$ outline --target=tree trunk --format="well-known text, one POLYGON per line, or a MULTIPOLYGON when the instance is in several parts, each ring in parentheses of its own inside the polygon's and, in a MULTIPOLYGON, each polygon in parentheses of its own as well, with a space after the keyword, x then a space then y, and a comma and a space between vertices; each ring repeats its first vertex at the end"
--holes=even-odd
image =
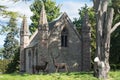
POLYGON ((99 63, 95 63, 95 76, 99 78, 105 78, 103 79, 107 78, 109 70, 110 70, 109 61, 109 57, 110 41, 110 32, 112 24, 113 16, 113 9, 108 10, 108 0, 102 0, 98 1, 99 2, 98 4, 97 2, 96 0, 93 1, 96 1, 96 5, 95 3, 94 5, 94 9, 96 7, 98 7, 98 10, 97 8, 96 11, 97 11, 96 14, 97 12, 96 17, 97 18, 96 21, 97 25, 96 26, 96 33, 97 31, 96 38, 97 36, 96 45, 96 54, 95 56, 99 57, 100 60, 99 63), (99 6, 99 7, 98 6, 99 3, 99 6))
POLYGON ((104 78, 107 78, 108 77, 108 73, 110 69, 109 62, 109 57, 110 43, 110 34, 112 23, 114 11, 111 7, 111 9, 108 9, 107 16, 107 18, 105 26, 104 33, 103 43, 104 45, 103 46, 104 50, 103 48, 104 59, 105 67, 104 72, 104 76, 105 74, 104 78))
MULTIPOLYGON (((101 62, 102 60, 104 63, 104 59, 103 50, 104 50, 103 47, 103 43, 104 45, 103 40, 104 35, 103 32, 103 28, 105 27, 104 23, 105 25, 106 17, 107 7, 108 3, 107 0, 101 1, 103 0, 97 1, 99 0, 94 0, 94 6, 96 13, 96 24, 97 22, 96 27, 96 34, 97 32, 96 36, 97 40, 96 38, 96 55, 94 56, 98 56, 101 62)), ((101 74, 104 72, 100 71, 104 69, 99 69, 102 67, 99 67, 98 63, 95 63, 95 76, 100 78, 105 74, 101 74)))
POLYGON ((94 73, 96 77, 106 79, 108 77, 108 73, 110 69, 109 62, 109 58, 110 42, 110 36, 113 31, 115 31, 115 30, 119 25, 120 27, 120 22, 116 23, 112 28, 112 24, 114 11, 111 7, 109 10, 108 5, 108 0, 93 0, 94 6, 96 13, 96 33, 97 31, 96 36, 96 53, 95 55, 96 57, 94 61, 96 62, 94 66, 95 66, 94 69, 94 73))

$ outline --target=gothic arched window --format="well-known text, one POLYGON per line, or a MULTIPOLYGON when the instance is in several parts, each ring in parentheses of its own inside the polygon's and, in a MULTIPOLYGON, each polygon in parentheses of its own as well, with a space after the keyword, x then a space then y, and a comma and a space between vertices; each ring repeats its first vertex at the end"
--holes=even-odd
POLYGON ((61 33, 61 47, 67 47, 68 45, 68 30, 65 28, 64 28, 61 33))

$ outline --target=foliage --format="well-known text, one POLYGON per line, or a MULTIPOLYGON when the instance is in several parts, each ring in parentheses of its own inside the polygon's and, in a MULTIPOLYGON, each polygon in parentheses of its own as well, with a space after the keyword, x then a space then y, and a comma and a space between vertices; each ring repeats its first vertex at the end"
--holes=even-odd
POLYGON ((113 0, 112 1, 111 0, 112 4, 113 9, 114 7, 115 13, 119 13, 120 9, 120 0, 113 0))
POLYGON ((44 4, 47 16, 48 22, 49 22, 56 18, 60 15, 60 6, 58 5, 57 7, 56 4, 54 1, 50 0, 35 0, 34 2, 30 7, 31 11, 33 12, 33 16, 31 16, 32 23, 31 24, 29 28, 31 33, 35 32, 35 30, 36 30, 38 26, 38 22, 40 17, 40 13, 42 6, 42 1, 44 4))
POLYGON ((0 72, 4 73, 6 71, 7 67, 7 65, 12 61, 8 60, 4 59, 5 60, 0 60, 0 72))
POLYGON ((16 50, 16 48, 18 45, 18 41, 15 37, 18 33, 18 29, 16 23, 16 19, 11 17, 9 23, 7 27, 9 28, 5 41, 4 46, 4 51, 3 49, 4 56, 3 54, 4 58, 9 59, 11 58, 12 60, 12 56, 13 57, 16 50))
MULTIPOLYGON (((2 5, 0 5, 0 16, 4 14, 3 13, 7 7, 6 7, 2 5)), ((0 27, 3 26, 2 23, 1 19, 0 22, 0 27)))
POLYGON ((111 71, 112 69, 113 71, 117 70, 116 67, 116 65, 114 64, 110 64, 111 71))
POLYGON ((110 65, 111 70, 115 71, 120 70, 120 63, 118 64, 113 64, 115 63, 111 64, 110 65))
POLYGON ((1 14, 4 14, 4 18, 9 18, 10 17, 15 18, 20 17, 20 14, 17 12, 9 11, 5 11, 1 14))
POLYGON ((2 5, 0 5, 0 13, 6 9, 8 7, 6 7, 2 5))
POLYGON ((111 70, 115 71, 120 70, 120 64, 110 64, 111 70))
MULTIPOLYGON (((0 5, 0 16, 4 18, 8 18, 8 19, 12 17, 13 18, 21 17, 19 13, 18 12, 8 11, 7 8, 9 8, 3 5, 0 5)), ((9 31, 9 28, 4 25, 7 24, 8 23, 1 20, 0 21, 0 27, 2 27, 0 31, 0 34, 3 34, 7 32, 8 29, 9 31), (5 24, 4 24, 4 23, 5 23, 5 24)), ((15 2, 18 1, 20 0, 18 0, 11 0, 15 2)))
MULTIPOLYGON (((111 38, 111 46, 110 49, 111 47, 110 52, 110 63, 113 64, 120 64, 120 26, 112 33, 111 38)), ((120 0, 112 0, 112 7, 113 7, 115 11, 114 16, 113 25, 120 21, 120 16, 119 9, 120 11, 120 7, 119 3, 120 5, 120 0)))
MULTIPOLYGON (((8 18, 12 17, 15 18, 19 16, 20 17, 19 13, 18 12, 8 11, 7 9, 8 7, 1 5, 0 6, 0 16, 4 18, 8 18)), ((0 26, 4 27, 4 24, 2 23, 6 23, 0 20, 0 26)), ((3 29, 4 31, 4 29, 3 27, 1 31, 0 29, 0 35, 3 29)))
POLYGON ((91 63, 93 64, 93 60, 96 47, 95 38, 96 40, 95 32, 96 34, 95 25, 96 25, 95 22, 95 14, 93 8, 88 8, 86 4, 85 6, 80 9, 82 10, 79 10, 79 15, 80 15, 79 19, 77 19, 75 18, 73 22, 76 26, 78 31, 79 31, 80 34, 83 34, 81 32, 82 22, 83 24, 83 19, 86 9, 88 11, 89 19, 89 21, 91 25, 91 39, 92 37, 91 42, 91 53, 92 61, 91 59, 92 62, 91 63))
POLYGON ((17 49, 16 49, 14 58, 13 59, 8 65, 8 66, 5 73, 10 73, 17 72, 19 69, 19 59, 20 55, 19 51, 20 53, 20 48, 19 48, 17 49))

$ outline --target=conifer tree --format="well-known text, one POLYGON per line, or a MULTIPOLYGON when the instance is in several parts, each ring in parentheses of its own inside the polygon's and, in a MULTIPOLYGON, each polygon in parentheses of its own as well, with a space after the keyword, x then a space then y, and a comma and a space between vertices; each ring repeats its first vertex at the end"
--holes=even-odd
POLYGON ((7 27, 9 27, 9 30, 6 37, 4 41, 5 42, 4 45, 4 52, 3 50, 4 54, 3 56, 5 57, 3 58, 10 59, 13 57, 17 47, 18 47, 18 41, 15 36, 18 34, 18 30, 16 22, 16 19, 12 17, 10 19, 7 27))

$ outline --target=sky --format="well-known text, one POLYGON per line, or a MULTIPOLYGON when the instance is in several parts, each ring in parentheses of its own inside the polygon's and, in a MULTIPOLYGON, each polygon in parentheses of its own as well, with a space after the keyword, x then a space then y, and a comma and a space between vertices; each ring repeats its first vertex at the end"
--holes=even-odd
MULTIPOLYGON (((79 18, 78 12, 78 8, 79 9, 85 5, 86 4, 91 7, 93 5, 91 0, 54 0, 52 1, 56 1, 57 6, 59 4, 61 4, 62 5, 60 11, 62 12, 66 12, 70 18, 72 21, 73 19, 74 18, 79 18)), ((28 24, 32 23, 31 22, 30 17, 31 16, 34 14, 30 11, 29 7, 32 3, 33 1, 24 2, 20 1, 15 3, 10 0, 0 0, 0 5, 4 5, 7 6, 9 11, 15 11, 16 13, 16 11, 20 13, 22 15, 26 14, 25 15, 27 16, 28 24)), ((4 43, 5 37, 6 36, 0 35, 0 47, 2 47, 4 43)), ((7 22, 10 20, 0 17, 0 21, 7 22)), ((19 28, 22 21, 21 19, 18 19, 18 24, 19 28)))

